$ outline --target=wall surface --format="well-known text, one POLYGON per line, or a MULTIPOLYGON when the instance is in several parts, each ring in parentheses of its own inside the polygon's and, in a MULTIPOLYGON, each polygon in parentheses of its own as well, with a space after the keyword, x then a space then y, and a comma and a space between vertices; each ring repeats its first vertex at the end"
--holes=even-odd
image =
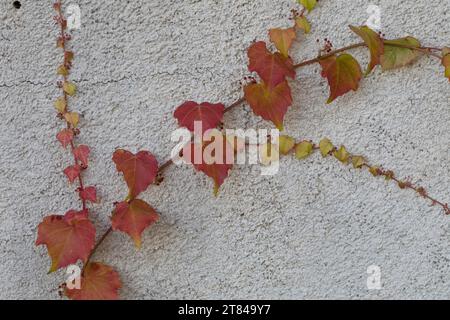
MULTIPOLYGON (((104 242, 94 259, 115 266, 124 281, 121 296, 125 299, 212 298, 352 298, 450 298, 450 218, 410 191, 400 190, 394 185, 316 154, 307 160, 282 159, 280 171, 276 176, 262 177, 258 166, 237 166, 226 181, 218 198, 213 198, 211 180, 187 167, 171 167, 162 186, 152 188, 142 195, 163 215, 160 223, 145 232, 143 248, 138 252, 125 234, 115 233, 104 242), (382 290, 367 290, 367 269, 371 264, 381 267, 382 290)), ((97 185, 102 201, 91 209, 99 235, 107 229, 113 202, 125 198, 125 184, 114 168, 111 156, 116 147, 151 150, 162 163, 171 151, 170 134, 177 126, 172 114, 175 107, 186 100, 231 103, 241 95, 240 79, 248 75, 246 49, 254 39, 267 40, 267 30, 272 27, 287 27, 289 11, 295 5, 293 0, 138 0, 78 1, 82 15, 81 29, 74 31, 71 44, 76 55, 72 77, 79 87, 79 93, 71 102, 71 108, 82 113, 80 142, 92 146, 92 162, 84 178, 89 185, 97 185)), ((55 116, 52 103, 57 96, 55 69, 62 55, 55 47, 56 30, 50 1, 21 0, 22 7, 15 10, 10 0, 0 0, 0 153, 0 299, 58 299, 57 287, 66 278, 64 270, 47 275, 50 262, 44 247, 34 247, 38 223, 49 213, 61 213, 80 206, 61 172, 71 158, 56 142, 55 135, 62 125, 55 116)), ((429 189, 436 198, 450 202, 449 120, 450 86, 438 61, 423 56, 415 65, 396 71, 382 73, 379 69, 362 82, 361 89, 326 105, 328 87, 316 64, 301 70, 292 84, 295 100, 286 117, 285 130, 296 137, 317 140, 326 136, 336 143, 345 143, 351 152, 363 154, 372 162, 393 170, 401 177, 409 176, 429 189)), ((380 5, 385 37, 413 35, 428 45, 450 45, 450 0, 381 1, 343 0, 337 1, 323 0, 309 16, 314 30, 308 37, 301 36, 292 51, 295 62, 314 57, 319 49, 315 39, 330 38, 337 48, 360 40, 346 26, 366 23, 369 3, 380 5)), ((270 128, 269 124, 254 116, 246 105, 226 115, 226 125, 231 128, 270 128)), ((367 52, 355 50, 356 57, 366 65, 367 52)))

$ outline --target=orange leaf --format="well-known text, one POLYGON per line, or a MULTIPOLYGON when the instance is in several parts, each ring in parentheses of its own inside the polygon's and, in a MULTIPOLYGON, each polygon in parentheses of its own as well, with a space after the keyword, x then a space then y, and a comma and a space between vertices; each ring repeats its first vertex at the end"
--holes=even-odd
POLYGON ((359 87, 359 83, 362 77, 362 72, 359 64, 350 54, 342 54, 338 56, 334 55, 330 57, 319 60, 322 67, 322 76, 327 78, 330 88, 330 95, 327 103, 330 103, 338 97, 343 95, 351 90, 356 91, 359 87))
POLYGON ((118 300, 118 291, 122 285, 118 273, 108 266, 104 264, 92 262, 85 267, 81 280, 81 289, 72 289, 66 288, 65 291, 66 296, 74 300, 118 300))
POLYGON ((350 29, 362 38, 368 47, 370 52, 371 58, 368 66, 366 72, 366 76, 373 70, 375 66, 381 64, 381 57, 384 53, 384 41, 380 38, 379 34, 374 31, 366 26, 358 27, 350 26, 350 29))
POLYGON ((154 156, 149 151, 140 151, 135 155, 129 151, 118 149, 113 153, 113 160, 118 171, 123 173, 124 177, 129 189, 129 194, 131 198, 135 198, 139 194, 147 189, 149 185, 153 183, 158 172, 158 163, 154 156))
POLYGON ((274 28, 276 29, 271 29, 269 30, 269 34, 270 40, 274 43, 276 47, 282 55, 287 59, 289 55, 289 51, 292 45, 292 44, 296 37, 296 33, 294 28, 283 29, 279 28, 274 28))
POLYGON ((79 176, 81 171, 81 167, 78 165, 73 165, 68 167, 63 171, 69 180, 70 183, 73 183, 79 176))
POLYGON ((79 260, 86 260, 94 246, 95 240, 95 228, 88 218, 88 211, 86 210, 77 212, 72 210, 67 212, 64 216, 60 215, 53 215, 45 217, 38 227, 38 237, 36 241, 36 245, 46 245, 52 264, 49 272, 53 272, 60 268, 65 267, 71 264, 75 263, 79 260))
POLYGON ((183 149, 183 157, 186 162, 192 164, 196 170, 204 173, 214 180, 214 194, 217 195, 220 187, 228 176, 228 172, 232 167, 234 163, 234 157, 235 151, 233 146, 229 143, 227 138, 221 134, 217 129, 204 137, 206 141, 188 144, 183 149))
POLYGON ((174 113, 174 117, 178 120, 180 127, 185 127, 193 132, 194 130, 194 122, 197 121, 202 123, 202 134, 209 129, 216 128, 222 120, 225 108, 223 104, 211 104, 206 102, 199 104, 195 102, 189 101, 178 107, 174 113))
POLYGON ((72 130, 70 129, 64 129, 61 131, 56 135, 57 139, 62 145, 65 148, 73 141, 74 135, 72 130))
POLYGON ((262 80, 270 87, 275 87, 286 79, 287 76, 294 78, 296 74, 293 66, 292 59, 283 57, 280 53, 273 54, 267 50, 266 43, 261 41, 255 43, 248 49, 249 65, 249 71, 258 73, 262 80))
POLYGON ((245 98, 254 112, 256 114, 267 120, 272 121, 279 130, 283 130, 283 122, 284 116, 288 109, 288 107, 292 105, 292 100, 291 91, 287 81, 285 81, 272 88, 268 87, 265 83, 249 84, 244 88, 245 98))
POLYGON ((90 187, 85 187, 83 190, 79 191, 80 198, 83 200, 89 201, 95 203, 97 202, 97 197, 96 188, 92 186, 88 186, 90 187))
POLYGON ((88 157, 90 153, 90 149, 88 146, 84 145, 80 145, 73 150, 73 154, 76 159, 82 163, 82 165, 86 167, 88 164, 88 157))
POLYGON ((141 234, 145 229, 156 222, 159 218, 159 216, 152 207, 143 200, 136 199, 129 202, 122 202, 117 204, 114 211, 111 219, 112 221, 112 228, 115 230, 119 230, 128 234, 134 241, 137 248, 141 248, 141 234))

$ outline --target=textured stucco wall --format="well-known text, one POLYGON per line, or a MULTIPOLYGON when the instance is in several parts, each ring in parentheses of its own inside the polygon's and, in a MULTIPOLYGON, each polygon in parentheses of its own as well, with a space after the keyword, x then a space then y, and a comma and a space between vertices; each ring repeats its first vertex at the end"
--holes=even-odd
MULTIPOLYGON (((163 215, 161 221, 145 233, 143 249, 137 253, 127 235, 116 233, 104 242, 95 259, 112 265, 120 272, 124 285, 121 293, 123 298, 430 298, 450 298, 450 218, 409 191, 401 191, 392 184, 341 165, 331 159, 324 160, 317 154, 302 162, 289 158, 282 159, 279 175, 262 178, 257 167, 240 166, 233 171, 216 200, 212 195, 210 180, 188 168, 170 168, 162 186, 153 188, 142 195, 163 215), (381 266, 383 290, 369 292, 366 287, 368 265, 381 266)), ((163 162, 171 150, 170 133, 177 127, 171 112, 184 100, 231 103, 241 94, 239 81, 246 74, 246 48, 255 39, 267 40, 266 30, 271 27, 286 27, 294 0, 138 0, 76 1, 82 9, 82 28, 74 33, 73 49, 76 54, 73 78, 80 88, 70 107, 82 113, 80 142, 92 146, 92 163, 85 177, 87 183, 98 187, 102 202, 91 209, 100 234, 107 228, 113 202, 125 197, 125 185, 110 159, 115 147, 150 150, 163 162)), ((37 225, 47 213, 61 213, 78 206, 72 187, 68 186, 61 171, 70 159, 54 139, 61 124, 55 117, 51 101, 57 96, 55 67, 62 54, 55 47, 56 28, 52 24, 51 1, 22 0, 22 9, 12 7, 12 0, 0 0, 0 153, 0 298, 57 299, 56 287, 66 278, 63 271, 48 275, 49 260, 44 247, 34 247, 37 225)), ((292 85, 296 102, 287 115, 286 130, 295 136, 317 140, 326 135, 336 143, 345 143, 352 152, 364 154, 373 162, 394 170, 401 176, 411 176, 428 188, 437 198, 450 201, 449 120, 450 87, 436 61, 424 57, 416 65, 398 71, 382 73, 378 70, 363 82, 359 92, 349 94, 326 106, 328 88, 316 65, 302 69, 292 85)), ((336 48, 359 40, 347 28, 347 24, 363 24, 367 18, 366 8, 371 3, 381 6, 384 32, 388 38, 410 34, 424 40, 427 45, 450 45, 449 21, 450 0, 385 1, 323 0, 310 16, 314 33, 294 45, 294 59, 298 61, 317 55, 316 38, 331 38, 336 48)), ((239 108, 226 116, 226 126, 233 128, 267 128, 268 124, 253 116, 248 108, 239 108)), ((365 51, 353 51, 363 64, 368 60, 365 51)))

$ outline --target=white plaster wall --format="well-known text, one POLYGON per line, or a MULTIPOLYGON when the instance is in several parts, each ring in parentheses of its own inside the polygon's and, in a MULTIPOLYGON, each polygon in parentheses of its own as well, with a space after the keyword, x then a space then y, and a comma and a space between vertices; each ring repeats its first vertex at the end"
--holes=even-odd
MULTIPOLYGON (((121 295, 124 299, 213 298, 352 298, 450 298, 450 218, 409 191, 399 190, 395 185, 315 155, 303 162, 284 157, 278 176, 262 177, 257 167, 238 166, 230 175, 217 198, 213 198, 210 180, 190 168, 174 167, 168 170, 164 183, 142 194, 162 215, 161 222, 145 232, 143 249, 137 253, 127 235, 116 233, 105 241, 94 258, 114 266, 120 273, 124 284, 121 295), (368 265, 381 266, 383 290, 369 291, 366 286, 368 265)), ((85 177, 87 183, 98 187, 102 202, 91 209, 99 234, 108 228, 112 203, 125 197, 125 185, 110 158, 116 147, 151 150, 161 162, 166 159, 171 149, 170 134, 177 127, 172 115, 174 108, 186 100, 230 103, 241 95, 240 81, 247 72, 246 49, 254 39, 266 40, 269 27, 287 27, 289 11, 294 5, 294 0, 138 0, 92 1, 70 1, 80 4, 83 24, 71 43, 76 54, 72 78, 79 87, 79 93, 71 102, 71 108, 82 113, 80 142, 92 146, 92 163, 85 177)), ((55 68, 62 55, 55 47, 56 29, 53 25, 51 1, 23 0, 19 11, 12 6, 12 0, 0 0, 0 195, 0 298, 56 299, 56 287, 65 279, 64 270, 48 276, 49 260, 45 248, 34 246, 37 225, 48 213, 61 213, 78 206, 72 187, 68 187, 62 171, 70 159, 53 138, 62 124, 55 117, 52 102, 57 96, 55 68)), ((328 95, 327 82, 319 76, 318 65, 302 69, 292 84, 295 101, 287 116, 285 126, 288 133, 300 138, 318 140, 326 135, 336 143, 345 143, 351 152, 364 154, 373 162, 394 170, 400 176, 411 176, 439 199, 450 202, 449 119, 450 85, 437 61, 424 57, 416 65, 397 71, 382 73, 378 70, 363 82, 359 92, 347 94, 330 105, 324 105, 328 95)), ((363 24, 367 18, 366 9, 371 2, 382 9, 383 30, 387 38, 412 34, 428 45, 450 45, 449 0, 372 0, 323 0, 310 16, 314 32, 294 45, 294 60, 299 61, 317 55, 316 39, 331 38, 336 48, 360 40, 348 30, 347 24, 363 24)), ((247 106, 226 115, 226 126, 233 128, 268 128, 269 124, 252 115, 247 106)), ((367 62, 366 51, 353 51, 363 64, 367 62)))

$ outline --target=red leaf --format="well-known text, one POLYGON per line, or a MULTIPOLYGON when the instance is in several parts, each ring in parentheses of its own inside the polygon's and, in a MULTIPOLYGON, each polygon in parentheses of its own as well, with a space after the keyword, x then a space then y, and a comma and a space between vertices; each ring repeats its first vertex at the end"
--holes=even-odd
POLYGON ((255 43, 248 49, 249 65, 249 71, 258 73, 262 80, 270 87, 274 87, 285 80, 287 76, 294 78, 296 74, 291 59, 283 57, 283 55, 279 53, 272 54, 267 48, 265 42, 260 41, 255 43))
POLYGON ((49 272, 52 272, 60 268, 65 267, 80 260, 86 261, 90 253, 94 246, 95 240, 95 228, 88 218, 88 214, 87 210, 77 212, 72 210, 67 212, 64 216, 58 215, 53 215, 45 217, 38 227, 38 237, 36 241, 36 245, 46 245, 48 253, 52 260, 52 264, 49 272))
POLYGON ((219 131, 215 130, 210 134, 216 138, 212 139, 207 135, 204 139, 213 141, 203 141, 203 143, 191 143, 183 148, 183 157, 186 162, 192 164, 197 171, 201 171, 214 180, 214 194, 217 195, 220 187, 228 175, 229 170, 232 168, 234 161, 234 148, 228 141, 219 131))
POLYGON ((62 145, 65 148, 73 141, 74 135, 72 130, 68 129, 64 129, 61 131, 56 135, 57 139, 62 145))
POLYGON ((271 88, 264 83, 256 84, 249 84, 244 88, 245 98, 254 112, 256 114, 267 120, 272 121, 279 130, 283 130, 283 122, 284 116, 288 109, 288 107, 292 105, 292 101, 291 90, 286 80, 275 87, 271 88))
POLYGON ((113 230, 119 230, 128 234, 134 241, 137 248, 141 248, 141 234, 145 229, 156 222, 159 218, 159 216, 151 206, 142 200, 136 199, 129 202, 122 202, 117 204, 112 217, 112 226, 113 230))
POLYGON ((320 60, 320 64, 322 67, 322 77, 327 78, 330 88, 330 95, 327 103, 330 103, 338 97, 343 95, 351 90, 356 91, 359 87, 359 83, 362 77, 362 72, 359 63, 349 54, 342 54, 338 56, 334 55, 330 57, 320 60))
POLYGON ((92 186, 90 186, 85 188, 79 192, 80 197, 82 200, 89 201, 95 203, 97 202, 97 199, 96 188, 92 186))
POLYGON ((153 183, 158 172, 158 164, 156 159, 150 152, 144 151, 140 151, 135 155, 127 150, 117 149, 113 155, 113 160, 118 171, 123 173, 126 182, 128 186, 131 198, 135 198, 139 194, 147 189, 148 186, 153 183))
POLYGON ((79 176, 81 171, 81 167, 78 165, 73 165, 68 167, 63 171, 64 173, 68 178, 70 183, 73 183, 79 176))
POLYGON ((188 128, 192 133, 194 130, 194 122, 198 121, 202 123, 202 134, 209 129, 215 128, 222 120, 225 108, 223 104, 211 104, 206 102, 199 104, 195 102, 189 101, 183 104, 176 109, 174 116, 177 119, 180 126, 188 128))
POLYGON ((84 145, 80 145, 74 149, 73 152, 74 156, 76 159, 76 160, 81 162, 84 167, 85 165, 85 168, 88 164, 88 158, 90 153, 90 149, 88 146, 84 145))
POLYGON ((66 296, 74 300, 118 300, 118 291, 122 285, 120 279, 119 274, 110 267, 104 264, 92 262, 85 267, 81 280, 81 289, 70 289, 66 288, 65 291, 66 296))

